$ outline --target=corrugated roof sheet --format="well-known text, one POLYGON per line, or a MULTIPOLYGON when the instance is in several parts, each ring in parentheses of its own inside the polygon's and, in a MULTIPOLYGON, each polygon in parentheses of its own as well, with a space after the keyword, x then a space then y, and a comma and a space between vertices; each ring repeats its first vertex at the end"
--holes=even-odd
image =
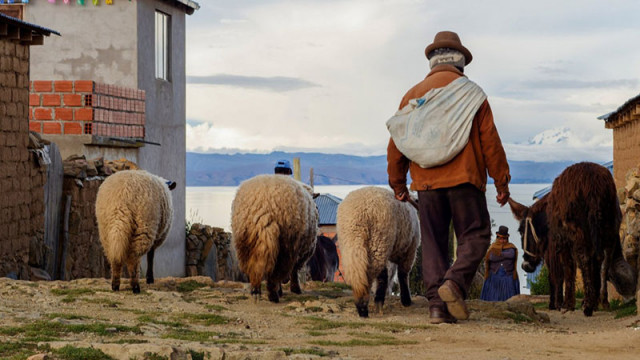
MULTIPOLYGON (((541 189, 537 191, 533 194, 533 200, 538 200, 549 193, 551 191, 552 187, 553 186, 548 186, 548 187, 541 189)), ((605 167, 613 174, 613 161, 611 161, 601 164, 601 165, 605 167)))
POLYGON ((640 99, 640 94, 639 94, 634 97, 628 100, 622 105, 618 107, 615 111, 602 115, 597 118, 600 120, 604 120, 606 123, 609 119, 609 118, 617 114, 624 109, 624 108, 640 99))
POLYGON ((337 221, 337 209, 342 200, 339 198, 331 194, 321 194, 314 199, 319 213, 319 225, 335 225, 337 221))
POLYGON ((0 12, 0 21, 6 23, 16 25, 25 28, 29 29, 35 32, 43 35, 48 36, 52 33, 60 36, 60 33, 54 30, 50 29, 18 19, 4 14, 0 12))
POLYGON ((176 2, 182 4, 188 8, 187 14, 191 15, 196 10, 200 9, 200 5, 196 2, 191 0, 173 0, 176 2))

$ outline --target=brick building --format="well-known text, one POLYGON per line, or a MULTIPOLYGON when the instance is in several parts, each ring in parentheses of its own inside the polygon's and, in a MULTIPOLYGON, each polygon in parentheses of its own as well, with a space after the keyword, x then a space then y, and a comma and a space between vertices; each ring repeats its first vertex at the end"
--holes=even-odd
POLYGON ((147 0, 102 2, 97 6, 58 1, 32 0, 27 4, 4 5, 27 20, 57 29, 64 35, 51 40, 48 47, 34 50, 31 65, 30 128, 58 146, 63 159, 72 154, 82 154, 89 158, 103 157, 109 159, 125 158, 138 164, 140 168, 176 182, 179 186, 172 191, 174 212, 171 232, 163 246, 156 253, 156 276, 183 276, 185 272, 186 113, 185 26, 186 16, 194 13, 200 7, 196 2, 189 0, 147 0))
POLYGON ((28 117, 29 103, 29 76, 30 46, 44 44, 44 37, 58 32, 18 20, 0 13, 0 277, 7 276, 19 279, 30 279, 29 257, 31 243, 41 241, 44 224, 44 189, 46 166, 38 161, 37 149, 30 142, 28 117))
POLYGON ((640 163, 640 94, 627 101, 616 110, 598 118, 605 121, 605 127, 609 129, 613 129, 613 173, 617 189, 626 185, 625 178, 627 172, 632 168, 637 167, 640 163))

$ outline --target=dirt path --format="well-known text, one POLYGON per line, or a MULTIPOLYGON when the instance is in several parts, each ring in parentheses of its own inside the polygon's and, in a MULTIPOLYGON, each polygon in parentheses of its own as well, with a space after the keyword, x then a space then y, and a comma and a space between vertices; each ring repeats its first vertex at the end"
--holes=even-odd
POLYGON ((373 313, 370 319, 358 319, 350 291, 339 285, 307 283, 303 295, 292 295, 287 290, 280 305, 264 300, 255 305, 243 283, 214 283, 204 277, 183 279, 171 278, 160 279, 152 287, 142 284, 143 294, 132 295, 125 280, 122 292, 111 292, 109 281, 102 279, 85 279, 68 282, 29 282, 0 279, 0 359, 24 359, 33 354, 46 353, 53 359, 276 359, 342 358, 347 359, 573 359, 640 359, 640 318, 634 315, 615 319, 616 313, 600 311, 589 319, 579 311, 564 314, 546 311, 538 298, 524 296, 518 301, 496 304, 470 300, 471 318, 457 324, 428 325, 426 299, 415 296, 412 307, 402 308, 397 297, 391 297, 383 315, 373 313))

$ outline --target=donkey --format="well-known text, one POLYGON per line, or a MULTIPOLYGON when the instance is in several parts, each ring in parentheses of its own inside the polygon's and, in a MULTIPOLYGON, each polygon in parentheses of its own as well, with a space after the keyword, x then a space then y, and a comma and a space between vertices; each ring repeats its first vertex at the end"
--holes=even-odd
POLYGON ((621 295, 629 295, 635 293, 635 279, 628 263, 623 259, 619 235, 621 213, 612 176, 606 168, 594 163, 582 162, 568 167, 554 180, 551 192, 529 208, 509 198, 510 208, 515 218, 520 221, 519 231, 521 235, 524 258, 522 268, 528 272, 533 272, 544 256, 548 265, 552 290, 550 308, 560 306, 564 312, 575 309, 575 283, 576 265, 582 270, 585 297, 582 306, 584 316, 591 316, 598 305, 598 297, 604 308, 608 307, 606 281, 610 279, 621 295), (562 285, 563 281, 565 286, 564 301, 562 297, 562 285))

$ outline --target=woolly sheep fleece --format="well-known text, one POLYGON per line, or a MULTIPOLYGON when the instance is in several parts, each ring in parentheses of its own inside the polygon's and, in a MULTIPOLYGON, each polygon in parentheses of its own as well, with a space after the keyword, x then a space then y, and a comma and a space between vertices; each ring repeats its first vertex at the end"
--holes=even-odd
POLYGON ((260 175, 243 182, 239 187, 232 203, 232 213, 231 226, 233 234, 233 242, 237 253, 240 269, 249 277, 253 296, 258 300, 260 293, 260 283, 264 277, 267 281, 267 290, 271 301, 278 302, 281 295, 281 282, 291 276, 291 292, 300 293, 297 273, 315 251, 318 217, 318 213, 312 197, 312 191, 310 187, 287 176, 281 175, 260 175))
POLYGON ((112 287, 114 291, 119 289, 122 265, 127 265, 131 279, 131 285, 134 292, 139 292, 138 275, 142 255, 148 254, 147 283, 153 283, 153 253, 165 240, 169 232, 173 215, 172 200, 168 188, 162 179, 143 170, 128 170, 118 172, 108 177, 99 188, 96 201, 96 214, 100 239, 103 248, 112 268, 112 287))
POLYGON ((406 306, 411 304, 408 286, 408 275, 415 261, 416 251, 420 241, 420 232, 417 212, 409 203, 398 201, 390 190, 378 187, 365 187, 349 193, 337 208, 337 230, 345 279, 352 287, 359 315, 364 317, 368 316, 368 304, 371 285, 376 278, 380 287, 376 292, 376 306, 381 310, 386 292, 387 274, 387 262, 398 264, 398 279, 400 284, 402 303, 406 306))

